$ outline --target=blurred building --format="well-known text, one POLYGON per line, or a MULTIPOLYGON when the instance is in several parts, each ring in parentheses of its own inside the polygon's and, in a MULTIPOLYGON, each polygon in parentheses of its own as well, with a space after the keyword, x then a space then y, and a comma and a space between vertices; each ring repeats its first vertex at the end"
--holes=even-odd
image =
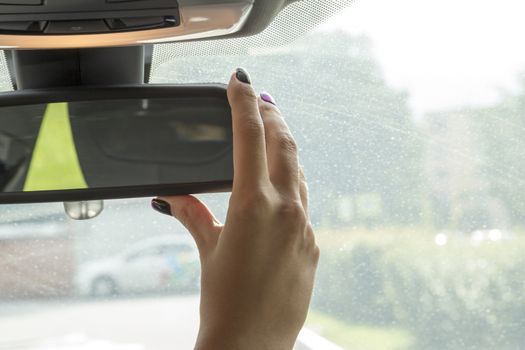
POLYGON ((6 210, 2 212, 2 224, 0 224, 0 298, 17 298, 56 297, 70 295, 73 291, 74 257, 74 248, 72 236, 67 221, 58 219, 56 212, 48 210, 45 205, 35 206, 31 213, 6 210))
POLYGON ((485 173, 486 161, 482 136, 476 125, 474 113, 470 111, 454 111, 427 115, 423 123, 423 131, 426 141, 426 147, 424 161, 424 166, 429 199, 429 204, 434 226, 439 229, 450 229, 468 232, 479 229, 488 228, 506 228, 508 224, 507 210, 501 202, 490 194, 490 183, 485 173))

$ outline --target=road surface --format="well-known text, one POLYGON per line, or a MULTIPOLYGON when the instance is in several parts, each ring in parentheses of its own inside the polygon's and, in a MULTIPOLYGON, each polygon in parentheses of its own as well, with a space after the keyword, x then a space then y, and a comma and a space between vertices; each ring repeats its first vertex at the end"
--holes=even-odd
POLYGON ((0 302, 0 350, 22 350, 80 349, 143 350, 193 349, 198 328, 198 296, 185 296, 136 298, 102 301, 22 301, 8 303, 0 302))
MULTIPOLYGON (((57 301, 42 300, 28 301, 0 301, 0 350, 158 350, 193 349, 198 329, 199 321, 198 315, 199 295, 179 295, 177 296, 161 296, 126 298, 111 300, 79 300, 57 301)), ((299 350, 337 349, 311 331, 305 330, 301 333, 297 348, 299 350)))

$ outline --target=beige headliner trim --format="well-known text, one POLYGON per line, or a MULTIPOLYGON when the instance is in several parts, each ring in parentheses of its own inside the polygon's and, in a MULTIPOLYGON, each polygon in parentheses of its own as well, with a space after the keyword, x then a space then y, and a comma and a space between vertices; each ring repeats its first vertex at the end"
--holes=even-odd
POLYGON ((159 43, 195 39, 218 36, 234 33, 240 30, 245 23, 253 5, 249 1, 238 4, 223 4, 200 6, 186 6, 180 8, 181 23, 178 27, 138 31, 118 33, 100 34, 52 35, 0 35, 0 48, 5 49, 55 49, 122 46, 159 43))

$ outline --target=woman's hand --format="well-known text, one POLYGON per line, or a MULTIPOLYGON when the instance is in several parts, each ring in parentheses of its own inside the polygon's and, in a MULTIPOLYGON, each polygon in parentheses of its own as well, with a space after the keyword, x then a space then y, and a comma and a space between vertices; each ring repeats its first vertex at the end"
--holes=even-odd
POLYGON ((238 69, 231 79, 228 89, 228 98, 232 109, 234 150, 234 182, 226 221, 223 226, 202 202, 191 196, 163 197, 152 201, 154 208, 172 214, 190 231, 198 246, 202 266, 200 328, 196 349, 230 350, 241 349, 255 350, 260 349, 292 349, 298 334, 305 321, 313 287, 314 277, 319 257, 319 250, 315 243, 314 235, 307 213, 308 199, 307 186, 298 161, 296 144, 272 97, 265 93, 258 98, 250 84, 250 78, 244 70, 238 69))

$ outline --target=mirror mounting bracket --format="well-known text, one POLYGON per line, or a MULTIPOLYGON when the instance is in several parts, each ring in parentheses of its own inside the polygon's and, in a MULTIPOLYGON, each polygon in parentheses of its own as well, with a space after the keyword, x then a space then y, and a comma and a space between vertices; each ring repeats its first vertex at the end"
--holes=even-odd
POLYGON ((95 48, 79 49, 45 50, 12 50, 7 56, 10 70, 17 90, 78 86, 91 86, 95 85, 104 86, 132 84, 143 84, 145 79, 145 60, 151 56, 150 48, 143 46, 131 46, 129 47, 95 48))

